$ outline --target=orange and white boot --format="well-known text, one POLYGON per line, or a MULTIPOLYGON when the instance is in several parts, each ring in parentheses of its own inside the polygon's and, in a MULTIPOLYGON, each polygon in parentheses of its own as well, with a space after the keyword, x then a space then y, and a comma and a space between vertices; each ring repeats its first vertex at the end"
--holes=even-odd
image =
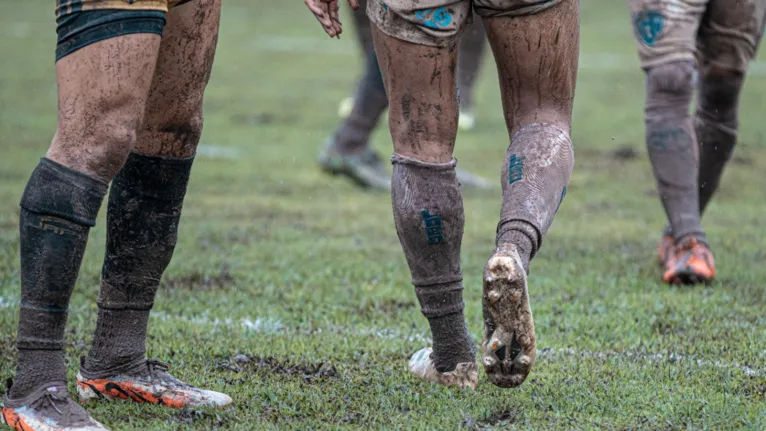
POLYGON ((674 246, 666 257, 664 263, 664 272, 663 279, 667 284, 682 285, 687 285, 703 283, 707 283, 711 281, 715 278, 716 270, 713 255, 708 245, 700 241, 695 238, 691 237, 674 246))
POLYGON ((10 399, 7 395, 4 399, 0 419, 12 429, 19 431, 103 431, 108 429, 95 420, 78 404, 72 400, 67 390, 65 382, 54 382, 44 386, 22 399, 10 399))
POLYGON ((142 403, 157 404, 173 408, 208 406, 224 407, 232 403, 232 399, 228 395, 217 392, 195 388, 185 383, 168 373, 168 365, 155 359, 147 359, 145 372, 130 375, 117 372, 105 378, 87 378, 83 376, 83 369, 77 376, 77 391, 81 401, 85 402, 91 400, 113 400, 117 399, 126 400, 142 403))

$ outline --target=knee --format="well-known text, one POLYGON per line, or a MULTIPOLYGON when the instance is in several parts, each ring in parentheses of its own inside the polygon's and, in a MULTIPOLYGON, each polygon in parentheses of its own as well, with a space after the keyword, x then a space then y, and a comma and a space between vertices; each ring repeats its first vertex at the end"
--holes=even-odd
POLYGON ((706 66, 701 71, 700 77, 701 81, 698 104, 698 108, 699 114, 709 120, 722 123, 725 122, 736 121, 736 111, 739 101, 739 97, 744 80, 744 73, 739 71, 721 68, 716 66, 706 66))
POLYGON ((177 113, 167 118, 148 118, 139 138, 136 148, 136 152, 148 155, 173 158, 184 158, 194 156, 203 131, 203 120, 202 107, 198 109, 193 109, 187 112, 177 113))
POLYGON ((686 62, 676 62, 665 64, 651 68, 646 71, 647 77, 647 95, 646 106, 647 112, 669 108, 683 107, 684 110, 688 110, 688 106, 691 101, 695 83, 695 70, 692 62, 684 61, 686 62))
POLYGON ((74 169, 97 178, 105 182, 110 182, 119 171, 136 143, 140 120, 122 118, 104 113, 102 118, 89 124, 86 128, 82 124, 76 125, 60 124, 52 145, 48 153, 49 158, 74 169))

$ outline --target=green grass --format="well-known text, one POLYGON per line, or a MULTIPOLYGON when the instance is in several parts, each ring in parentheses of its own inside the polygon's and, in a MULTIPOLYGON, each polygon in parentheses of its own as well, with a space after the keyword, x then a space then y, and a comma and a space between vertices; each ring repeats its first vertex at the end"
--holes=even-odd
MULTIPOLYGON (((520 389, 501 391, 482 379, 477 392, 449 390, 411 380, 406 371, 407 356, 427 343, 428 327, 419 310, 393 226, 388 195, 360 192, 342 181, 323 176, 314 162, 318 147, 336 125, 336 104, 351 91, 361 64, 350 34, 339 42, 324 39, 318 26, 299 1, 226 0, 219 54, 206 101, 205 145, 235 148, 235 159, 200 156, 194 170, 175 257, 165 276, 150 326, 149 354, 172 363, 176 374, 192 383, 231 393, 236 403, 227 410, 168 411, 158 407, 126 404, 90 405, 91 414, 114 429, 334 429, 339 428, 472 429, 693 429, 766 428, 766 251, 764 219, 766 152, 761 104, 766 77, 750 76, 743 99, 740 147, 704 222, 717 257, 720 279, 708 287, 672 288, 660 283, 654 252, 664 219, 642 143, 643 76, 638 69, 625 1, 583 0, 583 66, 579 77, 574 130, 577 164, 567 198, 532 268, 530 287, 540 352, 533 374, 520 389), (274 36, 305 41, 298 52, 277 52, 274 36), (617 148, 634 148, 637 157, 615 157, 617 148), (241 353, 255 358, 235 367, 232 359, 241 353), (616 58, 610 69, 598 66, 616 58)), ((17 204, 28 176, 45 151, 55 128, 54 19, 50 0, 0 1, 0 305, 1 377, 12 377, 19 288, 17 204)), ((467 193, 463 257, 467 319, 476 339, 481 335, 480 274, 492 246, 500 202, 498 193, 467 193)), ((457 154, 462 166, 495 179, 507 143, 493 69, 489 60, 478 93, 479 130, 459 135, 457 154)), ((73 377, 79 356, 85 354, 95 323, 98 279, 105 238, 103 217, 94 229, 71 308, 67 352, 73 377)), ((385 128, 375 134, 375 146, 386 155, 392 150, 385 128)))

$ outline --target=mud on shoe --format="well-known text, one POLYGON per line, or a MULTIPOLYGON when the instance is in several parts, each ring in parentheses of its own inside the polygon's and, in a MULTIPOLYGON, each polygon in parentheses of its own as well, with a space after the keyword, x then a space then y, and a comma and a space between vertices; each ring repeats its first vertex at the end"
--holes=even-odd
MULTIPOLYGON (((199 389, 189 385, 170 374, 168 365, 155 359, 146 359, 144 371, 140 372, 121 373, 119 369, 113 372, 101 373, 109 376, 102 378, 88 378, 84 376, 91 375, 81 366, 81 370, 77 377, 77 390, 81 401, 86 402, 90 400, 127 400, 142 403, 156 404, 174 408, 209 406, 223 407, 232 403, 232 399, 228 395, 214 391, 199 389)), ((135 364, 123 369, 137 369, 135 364)))
POLYGON ((485 267, 483 285, 483 308, 485 328, 481 351, 483 364, 489 379, 494 385, 504 388, 516 387, 522 384, 530 372, 536 357, 536 342, 533 318, 529 302, 526 274, 515 245, 502 243, 496 250, 485 267))
POLYGON ((714 259, 711 251, 708 245, 697 239, 692 237, 683 240, 670 249, 665 261, 663 279, 666 283, 676 285, 688 285, 706 283, 711 282, 715 277, 716 271, 714 259))
POLYGON ((18 431, 102 431, 108 429, 95 420, 78 404, 71 399, 64 382, 55 382, 41 388, 24 398, 16 400, 4 397, 1 417, 3 423, 18 431))
POLYGON ((428 347, 420 350, 413 355, 409 362, 408 368, 411 373, 420 379, 440 384, 447 387, 454 386, 461 388, 465 387, 476 388, 478 380, 478 365, 474 362, 466 362, 457 364, 455 370, 447 372, 441 372, 437 370, 431 357, 432 352, 432 348, 428 347))

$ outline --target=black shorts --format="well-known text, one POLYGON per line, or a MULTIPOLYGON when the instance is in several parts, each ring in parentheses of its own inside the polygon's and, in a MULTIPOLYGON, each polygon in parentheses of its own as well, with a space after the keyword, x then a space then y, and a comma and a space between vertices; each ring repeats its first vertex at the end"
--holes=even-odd
POLYGON ((145 33, 162 34, 166 20, 165 16, 170 8, 189 2, 191 0, 57 0, 56 14, 57 18, 57 32, 58 36, 56 54, 56 61, 86 46, 103 40, 128 34, 145 33))

